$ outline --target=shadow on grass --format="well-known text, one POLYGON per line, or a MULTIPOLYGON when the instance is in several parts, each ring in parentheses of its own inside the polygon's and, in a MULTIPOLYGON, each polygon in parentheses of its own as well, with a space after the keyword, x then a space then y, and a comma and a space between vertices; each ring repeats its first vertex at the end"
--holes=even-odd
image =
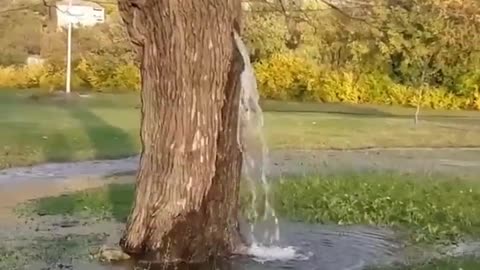
POLYGON ((100 117, 83 106, 76 106, 69 111, 70 115, 81 124, 85 131, 95 152, 94 157, 97 159, 114 158, 125 157, 137 152, 137 150, 133 141, 129 134, 123 130, 110 124, 100 117))
MULTIPOLYGON (((137 152, 137 150, 128 133, 121 129, 111 125, 91 111, 82 106, 74 108, 71 112, 72 117, 79 121, 83 126, 95 151, 95 159, 116 158, 125 157, 137 152)), ((126 222, 128 216, 133 202, 134 190, 131 185, 112 185, 107 187, 108 201, 104 202, 112 216, 116 220, 120 222, 126 222)), ((94 205, 98 211, 102 211, 98 207, 94 205)))
POLYGON ((73 159, 72 153, 73 149, 72 149, 70 144, 65 135, 59 133, 54 133, 54 134, 45 139, 48 140, 45 146, 43 151, 45 160, 49 162, 56 162, 69 161, 73 159))
MULTIPOLYGON (((37 209, 37 213, 56 215, 66 215, 82 212, 89 214, 106 218, 111 218, 124 223, 130 211, 134 195, 134 189, 133 185, 118 185, 112 184, 96 190, 88 190, 84 192, 76 193, 71 196, 64 196, 52 198, 47 198, 40 200, 37 209)), ((114 126, 109 123, 90 110, 91 109, 85 104, 67 101, 55 105, 64 110, 71 116, 72 120, 77 121, 86 135, 91 149, 81 149, 84 151, 93 151, 86 156, 95 159, 117 159, 130 156, 137 153, 138 149, 133 141, 132 136, 120 128, 114 126)), ((61 134, 55 134, 54 138, 48 139, 53 143, 47 144, 43 151, 48 161, 75 160, 74 156, 73 141, 61 134)))

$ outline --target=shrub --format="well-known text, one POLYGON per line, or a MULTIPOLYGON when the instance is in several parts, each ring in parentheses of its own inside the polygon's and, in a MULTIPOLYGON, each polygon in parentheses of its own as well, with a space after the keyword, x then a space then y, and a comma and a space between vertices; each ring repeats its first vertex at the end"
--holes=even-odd
POLYGON ((471 96, 468 100, 467 102, 471 108, 476 110, 480 110, 480 91, 474 91, 471 96))
POLYGON ((121 65, 116 68, 113 75, 112 79, 113 85, 115 89, 124 90, 129 91, 127 90, 131 90, 140 91, 140 71, 138 67, 133 64, 128 64, 126 65, 121 65))
POLYGON ((22 89, 27 88, 44 88, 48 89, 58 87, 64 85, 65 75, 64 77, 64 72, 62 72, 57 68, 50 65, 30 65, 32 66, 12 67, 8 67, 0 68, 0 87, 5 88, 18 88, 22 89))
MULTIPOLYGON (((422 97, 419 96, 419 89, 396 82, 387 75, 379 72, 361 73, 349 69, 337 70, 317 65, 307 57, 299 54, 289 53, 273 55, 256 63, 255 68, 261 97, 265 99, 310 101, 323 102, 340 102, 356 104, 365 103, 382 104, 408 106, 416 106, 420 102, 421 107, 437 109, 473 109, 480 110, 480 94, 478 73, 473 72, 468 76, 462 77, 458 87, 463 87, 463 95, 459 96, 441 87, 424 87, 422 97)), ((138 67, 134 64, 104 56, 92 56, 80 60, 75 66, 72 75, 72 89, 90 89, 96 91, 140 91, 140 73, 138 67)), ((51 90, 65 89, 65 66, 51 63, 49 64, 18 67, 0 67, 0 88, 39 88, 51 90)))
POLYGON ((364 89, 358 83, 359 77, 350 72, 333 72, 324 70, 324 71, 320 73, 317 79, 316 87, 309 92, 312 100, 326 102, 340 102, 356 104, 357 103, 363 103, 363 99, 367 95, 363 94, 364 89))
POLYGON ((78 75, 86 84, 88 88, 94 89, 97 91, 126 91, 139 90, 139 84, 140 78, 139 69, 132 63, 117 63, 113 60, 106 57, 94 57, 87 59, 85 58, 80 61, 75 70, 78 75))
POLYGON ((25 66, 21 68, 20 67, 19 73, 21 74, 17 74, 18 82, 19 87, 24 88, 35 88, 39 86, 42 75, 45 71, 45 67, 42 65, 33 65, 29 66, 25 66))
MULTIPOLYGON (((139 69, 132 63, 120 65, 103 65, 97 62, 92 62, 82 59, 74 69, 72 73, 71 83, 73 89, 90 89, 98 91, 138 91, 140 78, 139 69)), ((47 64, 43 65, 38 65, 15 67, 0 67, 0 88, 17 88, 21 89, 30 88, 38 88, 50 90, 59 90, 65 88, 65 67, 54 64, 47 64)))
POLYGON ((409 106, 415 107, 420 102, 421 107, 436 109, 480 109, 480 94, 476 89, 477 85, 468 80, 470 89, 468 96, 458 96, 444 88, 438 87, 423 87, 421 97, 419 93, 420 89, 393 81, 388 75, 380 73, 360 73, 349 70, 333 70, 315 65, 311 61, 293 54, 277 54, 261 61, 255 65, 261 96, 267 99, 290 100, 305 100, 321 102, 339 102, 356 104, 367 103, 409 106))
POLYGON ((474 70, 462 76, 458 79, 457 84, 459 89, 457 91, 461 92, 462 94, 473 95, 474 95, 480 91, 480 70, 474 70))
POLYGON ((55 65, 47 65, 41 77, 39 82, 39 86, 40 88, 53 90, 56 89, 63 88, 65 84, 65 70, 55 65))
POLYGON ((301 100, 308 96, 308 92, 312 90, 317 76, 317 67, 301 58, 292 54, 276 54, 271 57, 255 64, 255 68, 259 87, 261 90, 261 97, 267 99, 272 99, 285 100, 294 99, 301 100))
POLYGON ((4 68, 0 68, 0 86, 3 88, 17 88, 19 85, 18 77, 17 75, 19 74, 15 68, 13 67, 2 67, 4 68))

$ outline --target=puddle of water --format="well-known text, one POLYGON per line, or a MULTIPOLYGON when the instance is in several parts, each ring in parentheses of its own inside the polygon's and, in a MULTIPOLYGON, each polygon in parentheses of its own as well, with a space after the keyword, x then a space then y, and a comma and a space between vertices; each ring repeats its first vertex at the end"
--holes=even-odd
MULTIPOLYGON (((346 227, 311 225, 299 223, 281 222, 282 228, 280 244, 273 247, 251 246, 248 257, 239 257, 226 261, 219 261, 201 265, 187 265, 172 267, 150 265, 150 270, 161 269, 183 269, 200 270, 204 269, 227 270, 264 270, 285 269, 308 270, 316 269, 321 270, 361 270, 367 266, 389 264, 396 262, 401 262, 401 246, 393 240, 393 232, 362 227, 346 227)), ((132 270, 145 269, 134 265, 131 261, 117 265, 104 265, 96 263, 62 258, 64 265, 71 265, 73 270, 132 270)), ((54 266, 50 270, 61 269, 54 266)))

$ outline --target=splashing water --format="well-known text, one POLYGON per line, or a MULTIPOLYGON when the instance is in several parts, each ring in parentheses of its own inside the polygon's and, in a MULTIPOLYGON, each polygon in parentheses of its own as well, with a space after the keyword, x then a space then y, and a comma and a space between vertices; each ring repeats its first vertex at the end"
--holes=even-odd
POLYGON ((249 249, 248 254, 253 256, 253 260, 258 262, 263 263, 271 261, 287 261, 294 260, 301 261, 308 260, 311 254, 306 255, 298 253, 297 249, 291 246, 285 247, 273 246, 269 246, 269 247, 256 244, 252 244, 252 245, 249 249))
POLYGON ((266 144, 263 132, 264 121, 262 109, 259 104, 259 94, 257 88, 255 73, 251 64, 248 50, 238 33, 234 32, 236 46, 242 56, 244 64, 244 69, 241 75, 241 91, 239 111, 239 133, 237 137, 239 145, 242 151, 243 159, 243 177, 248 181, 250 190, 254 223, 259 218, 257 207, 257 182, 259 182, 263 198, 262 202, 264 209, 261 221, 273 221, 273 225, 265 229, 262 241, 258 241, 254 235, 254 224, 252 221, 251 228, 251 232, 252 244, 247 252, 257 260, 262 262, 276 260, 287 260, 298 259, 299 256, 293 247, 286 247, 272 246, 280 240, 280 235, 279 222, 274 209, 270 204, 270 185, 266 178, 268 167, 268 148, 266 144))

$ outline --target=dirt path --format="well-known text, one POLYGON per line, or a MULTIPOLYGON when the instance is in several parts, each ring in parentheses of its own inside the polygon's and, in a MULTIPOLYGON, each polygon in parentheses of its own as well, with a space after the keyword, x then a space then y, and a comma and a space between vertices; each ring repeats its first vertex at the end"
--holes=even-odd
MULTIPOLYGON (((439 173, 458 175, 475 175, 480 173, 480 149, 370 149, 372 150, 328 151, 303 151, 281 150, 272 151, 270 155, 271 164, 270 175, 274 177, 284 174, 302 174, 351 170, 355 171, 362 170, 394 170, 404 172, 439 173)), ((40 183, 70 179, 79 179, 94 178, 134 172, 138 165, 138 156, 125 159, 89 161, 70 163, 53 163, 28 167, 13 168, 0 171, 0 185, 3 190, 5 186, 23 184, 40 183)))
POLYGON ((389 170, 401 172, 435 174, 443 174, 469 177, 478 175, 480 172, 480 149, 373 149, 369 150, 333 151, 287 151, 274 153, 272 159, 273 167, 272 171, 283 174, 305 174, 314 173, 346 171, 379 170, 389 170))

